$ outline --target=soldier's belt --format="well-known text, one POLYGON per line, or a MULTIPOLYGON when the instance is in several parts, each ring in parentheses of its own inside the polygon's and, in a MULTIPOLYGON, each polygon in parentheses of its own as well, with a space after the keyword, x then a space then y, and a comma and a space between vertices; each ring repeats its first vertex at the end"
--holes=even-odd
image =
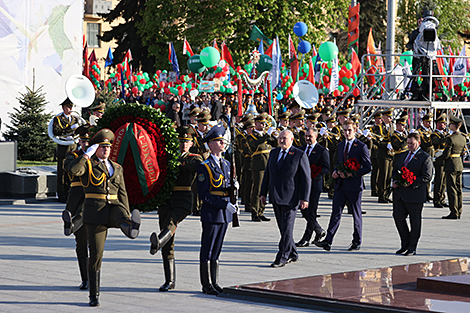
POLYGON ((229 196, 229 192, 227 191, 210 191, 210 194, 218 196, 228 197, 229 196))
POLYGON ((93 199, 110 200, 116 200, 118 199, 117 195, 101 194, 87 193, 86 195, 85 193, 85 198, 93 199))
POLYGON ((71 185, 71 187, 82 187, 83 186, 81 182, 72 182, 71 185))
POLYGON ((271 150, 260 150, 262 151, 258 151, 252 154, 252 156, 253 156, 265 153, 270 153, 271 150))
POLYGON ((174 186, 173 189, 173 191, 191 191, 191 186, 174 186))
POLYGON ((397 150, 396 149, 395 154, 398 154, 409 150, 400 149, 402 150, 397 150))
POLYGON ((249 154, 245 154, 247 155, 243 155, 243 157, 247 158, 252 156, 249 154))
POLYGON ((450 157, 453 158, 461 157, 461 154, 451 154, 450 157))

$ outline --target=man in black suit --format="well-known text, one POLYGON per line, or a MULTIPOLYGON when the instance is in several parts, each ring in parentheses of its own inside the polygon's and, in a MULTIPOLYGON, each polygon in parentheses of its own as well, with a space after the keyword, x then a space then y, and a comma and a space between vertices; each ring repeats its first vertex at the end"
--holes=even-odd
POLYGON ((407 136, 408 152, 404 152, 399 155, 393 169, 393 178, 394 176, 393 186, 394 190, 393 195, 393 216, 401 241, 401 248, 395 254, 415 255, 418 242, 421 232, 421 217, 423 205, 427 200, 427 185, 431 180, 433 172, 433 165, 430 155, 423 151, 420 147, 420 134, 413 132, 407 136), (403 167, 405 167, 415 175, 416 179, 412 184, 397 184, 397 178, 403 167), (408 215, 410 219, 411 230, 409 229, 406 219, 408 215))
POLYGON ((311 183, 309 163, 307 155, 301 150, 292 146, 294 140, 294 136, 290 130, 283 130, 278 137, 279 147, 271 151, 264 175, 260 193, 260 201, 264 206, 266 203, 266 197, 269 191, 281 237, 279 244, 279 251, 274 262, 270 266, 275 268, 282 267, 291 262, 296 262, 299 258, 293 238, 293 231, 297 208, 304 210, 308 208, 308 203, 311 187, 311 183))
POLYGON ((220 119, 223 113, 223 103, 219 100, 219 96, 216 94, 215 93, 212 97, 211 106, 212 104, 211 111, 212 120, 217 121, 220 119))
POLYGON ((301 240, 295 244, 298 247, 304 247, 309 246, 309 242, 312 236, 313 232, 315 232, 314 242, 320 241, 326 234, 317 221, 317 213, 319 198, 323 188, 323 176, 329 173, 330 165, 329 153, 327 149, 317 143, 317 138, 318 132, 315 126, 306 130, 305 134, 306 146, 301 147, 301 150, 305 152, 309 160, 311 175, 311 190, 308 209, 302 210, 302 216, 306 219, 307 223, 305 231, 301 240))
POLYGON ((171 119, 176 126, 176 127, 180 127, 181 125, 181 120, 179 115, 180 109, 180 105, 178 102, 174 102, 172 106, 172 109, 165 115, 170 119, 171 119))

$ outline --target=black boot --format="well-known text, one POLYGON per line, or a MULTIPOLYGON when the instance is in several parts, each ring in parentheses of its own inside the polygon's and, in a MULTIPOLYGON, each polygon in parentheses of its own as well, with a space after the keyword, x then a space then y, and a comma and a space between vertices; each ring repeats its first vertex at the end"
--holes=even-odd
POLYGON ((150 254, 153 255, 159 250, 171 239, 172 235, 171 231, 167 229, 163 229, 158 236, 155 232, 152 233, 150 239, 151 243, 150 254))
POLYGON ((72 232, 74 233, 78 231, 83 225, 83 216, 80 214, 76 214, 72 219, 72 232))
POLYGON ((211 280, 213 288, 220 293, 222 293, 223 289, 223 288, 218 285, 219 267, 219 261, 217 260, 211 260, 210 264, 210 268, 211 280))
POLYGON ((89 305, 92 306, 100 306, 99 299, 100 277, 100 271, 89 271, 89 305))
POLYGON ((141 222, 140 212, 136 209, 134 209, 131 215, 131 219, 126 221, 121 224, 121 230, 128 238, 133 239, 137 238, 138 235, 141 222))
POLYGON ((209 262, 207 261, 200 261, 200 278, 202 286, 202 289, 203 293, 211 295, 218 295, 219 293, 212 285, 209 280, 209 262))
POLYGON ((175 259, 168 259, 164 258, 163 260, 163 264, 165 277, 165 282, 159 289, 160 292, 168 291, 175 288, 175 259))
POLYGON ((86 258, 79 258, 78 261, 80 273, 82 281, 82 282, 79 287, 79 289, 84 290, 88 289, 88 258, 84 257, 86 258))
POLYGON ((64 234, 65 236, 69 236, 71 235, 73 231, 72 230, 73 226, 71 213, 67 210, 63 210, 62 215, 62 219, 64 223, 64 234))

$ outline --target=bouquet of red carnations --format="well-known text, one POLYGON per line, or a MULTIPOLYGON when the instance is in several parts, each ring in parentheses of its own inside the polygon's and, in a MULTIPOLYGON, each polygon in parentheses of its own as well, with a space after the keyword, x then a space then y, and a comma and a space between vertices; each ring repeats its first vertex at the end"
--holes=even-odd
POLYGON ((346 161, 347 162, 339 163, 337 166, 337 171, 339 172, 343 172, 346 176, 350 173, 354 175, 355 175, 357 171, 361 168, 361 166, 357 160, 356 158, 351 158, 346 161))
POLYGON ((396 185, 400 187, 407 187, 413 184, 413 183, 416 179, 416 177, 412 171, 405 167, 402 167, 398 172, 398 176, 394 177, 393 179, 396 185))
POLYGON ((313 179, 318 176, 321 172, 322 168, 321 166, 318 166, 314 164, 312 164, 311 167, 311 178, 313 179))

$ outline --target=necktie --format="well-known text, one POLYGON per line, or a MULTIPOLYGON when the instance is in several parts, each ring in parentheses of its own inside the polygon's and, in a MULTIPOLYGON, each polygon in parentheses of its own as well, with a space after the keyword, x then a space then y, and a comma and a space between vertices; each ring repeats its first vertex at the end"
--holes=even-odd
POLYGON ((103 166, 104 164, 105 171, 108 177, 109 176, 110 176, 107 166, 105 161, 102 161, 103 166))
POLYGON ((311 151, 311 147, 309 144, 307 151, 306 155, 307 154, 308 157, 310 155, 311 151))
POLYGON ((349 143, 347 140, 344 152, 344 158, 343 158, 345 162, 348 158, 349 143))
POLYGON ((286 152, 283 150, 281 150, 281 156, 279 160, 279 163, 283 161, 285 157, 286 152))
POLYGON ((404 162, 404 164, 405 168, 408 164, 411 158, 411 157, 413 154, 414 153, 410 152, 404 162))

